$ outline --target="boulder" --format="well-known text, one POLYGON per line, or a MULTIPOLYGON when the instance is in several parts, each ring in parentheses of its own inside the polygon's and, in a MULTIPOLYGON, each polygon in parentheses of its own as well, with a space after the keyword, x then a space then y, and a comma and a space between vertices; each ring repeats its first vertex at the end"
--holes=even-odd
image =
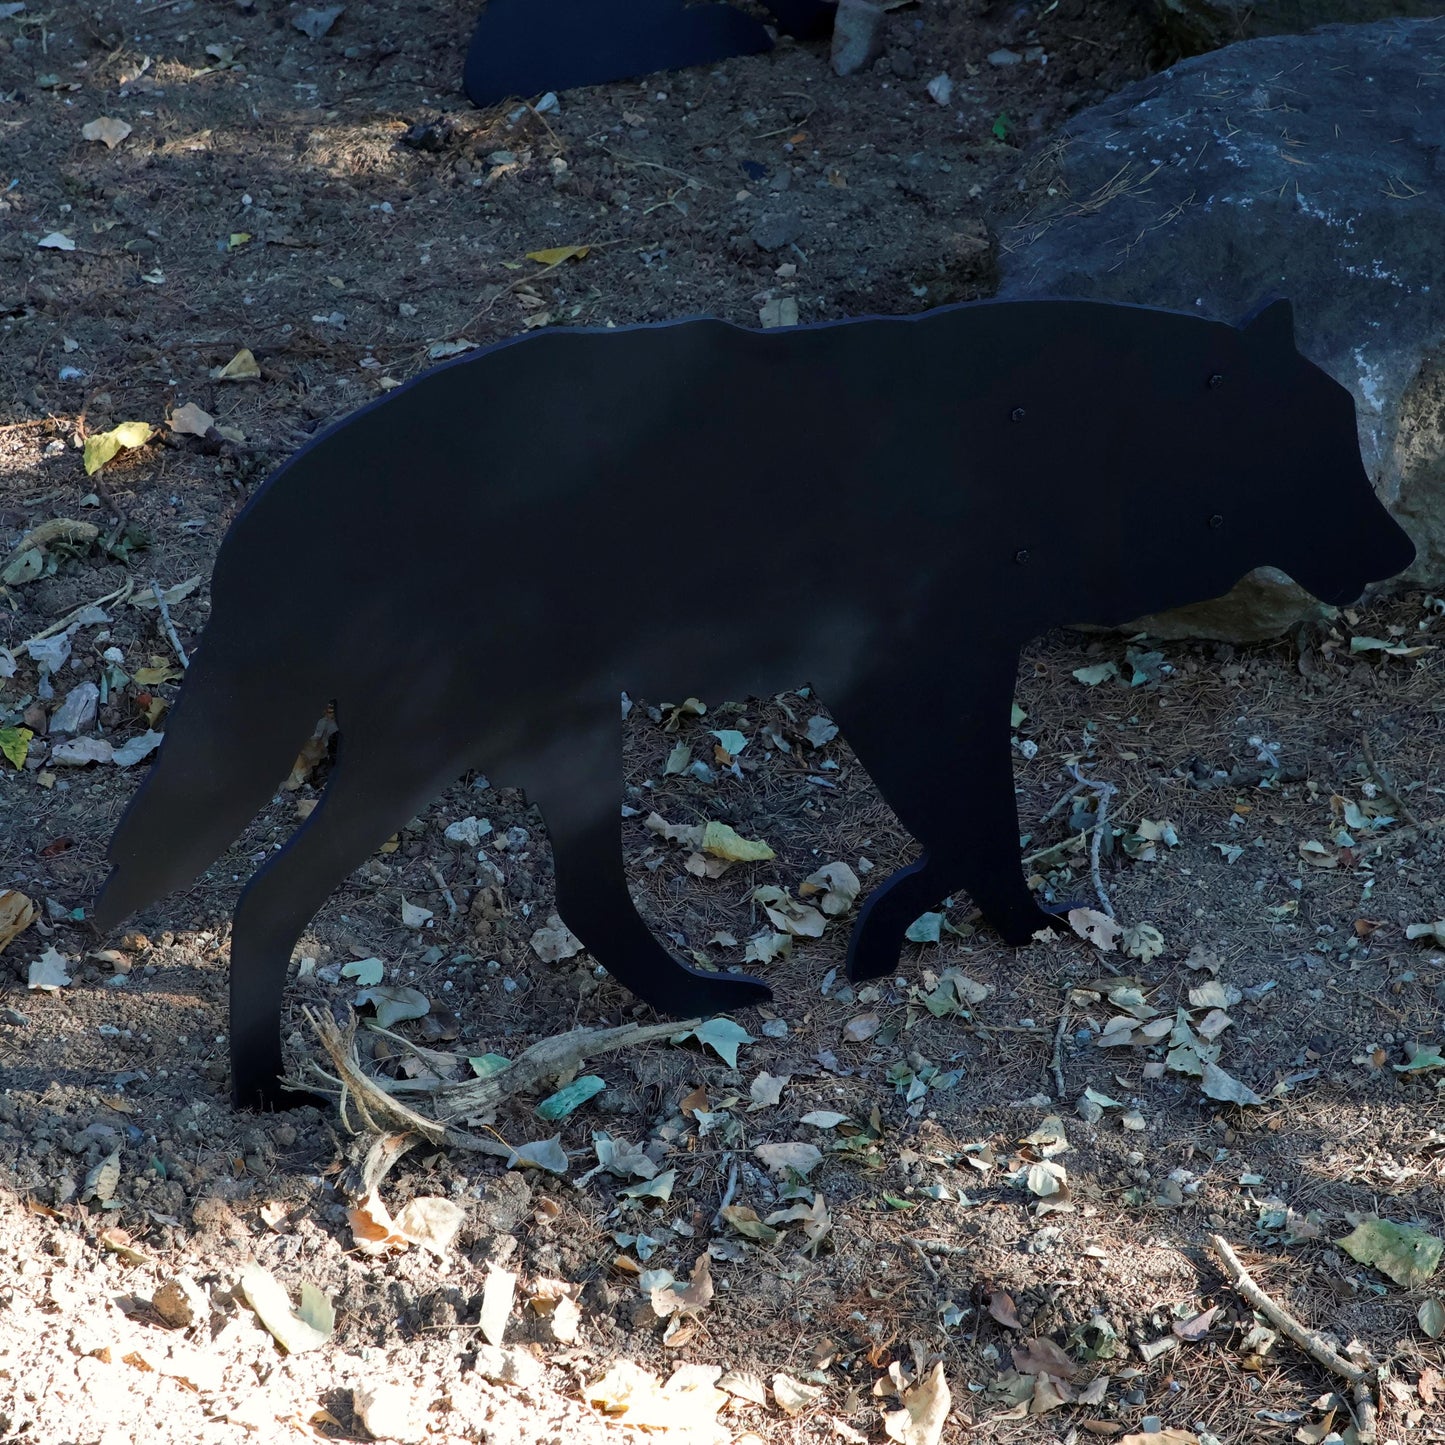
MULTIPOLYGON (((1184 62, 1075 117, 1031 163, 1040 201, 1004 238, 999 297, 1073 297, 1147 304, 1238 322, 1272 295, 1293 300, 1298 349, 1351 390, 1356 402, 1362 456, 1381 497, 1418 545, 1416 566, 1394 582, 1445 590, 1445 152, 1445 20, 1405 20, 1253 40, 1184 62)), ((1261 571, 1223 602, 1148 621, 1156 633, 1257 641, 1319 612, 1319 604, 1274 572, 1261 571)))
POLYGON ((1389 18, 1434 16, 1440 14, 1440 0, 1151 0, 1151 7, 1159 27, 1182 52, 1191 54, 1262 35, 1306 31, 1332 23, 1365 23, 1389 18))

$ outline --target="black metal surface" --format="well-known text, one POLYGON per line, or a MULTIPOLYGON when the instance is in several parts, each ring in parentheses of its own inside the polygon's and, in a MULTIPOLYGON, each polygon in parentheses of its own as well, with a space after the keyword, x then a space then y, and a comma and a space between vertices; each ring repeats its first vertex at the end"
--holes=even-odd
MULTIPOLYGON (((681 0, 488 0, 476 25, 465 64, 464 89, 475 106, 488 106, 508 98, 641 77, 652 73, 714 63, 730 57, 764 52, 772 48, 772 39, 761 21, 727 3, 688 4, 681 0)), ((836 5, 823 0, 765 0, 778 28, 801 39, 822 37, 830 31, 836 5)))
POLYGON ((153 768, 114 834, 97 920, 104 928, 192 879, 220 855, 273 792, 330 699, 341 729, 337 761, 320 806, 251 880, 237 905, 231 948, 231 1049, 235 1098, 244 1105, 278 1105, 280 996, 293 944, 333 888, 468 767, 525 790, 543 812, 555 851, 558 912, 593 955, 632 991, 665 1014, 707 1013, 757 1003, 770 992, 759 979, 688 967, 656 942, 629 900, 620 845, 619 694, 742 700, 812 683, 924 856, 867 893, 847 955, 853 978, 894 970, 907 925, 950 893, 966 891, 1010 944, 1048 922, 1022 877, 1008 731, 1019 645, 1052 625, 1112 623, 1221 594, 1255 565, 1276 564, 1327 602, 1341 603, 1409 564, 1414 548, 1377 500, 1361 464, 1349 393, 1295 351, 1287 303, 1275 303, 1245 328, 1141 308, 1049 301, 964 305, 910 318, 871 319, 759 332, 708 319, 616 330, 547 330, 444 365, 333 426, 273 473, 230 528, 214 568, 212 612, 153 768), (935 742, 918 746, 919 715, 935 742))

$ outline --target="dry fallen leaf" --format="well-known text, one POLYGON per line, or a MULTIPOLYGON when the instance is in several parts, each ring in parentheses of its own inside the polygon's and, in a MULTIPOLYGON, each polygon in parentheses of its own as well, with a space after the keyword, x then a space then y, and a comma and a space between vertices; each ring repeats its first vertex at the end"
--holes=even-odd
POLYGON ((34 904, 25 894, 16 890, 6 890, 0 893, 0 952, 33 922, 36 915, 34 904))
POLYGON ((826 865, 809 876, 799 887, 800 894, 805 897, 822 894, 820 902, 822 910, 827 916, 836 916, 846 912, 853 904, 861 888, 857 873, 846 863, 835 862, 826 865))
POLYGON ((87 475, 92 475, 107 463, 122 449, 136 449, 145 445, 154 436, 154 430, 149 423, 138 421, 124 422, 106 432, 93 433, 85 438, 83 456, 84 467, 87 475))
POLYGON ((530 945, 539 958, 545 962, 552 963, 571 958, 583 950, 584 945, 566 927, 558 914, 551 914, 545 926, 536 930, 530 940, 530 945))
POLYGON ((225 381, 243 381, 260 379, 261 373, 259 366, 252 352, 247 348, 242 348, 223 366, 212 370, 211 375, 213 379, 225 381))
POLYGON ((784 1413, 790 1416, 798 1416, 824 1393, 822 1387, 803 1383, 785 1374, 777 1373, 772 1378, 771 1385, 775 1402, 784 1413))
POLYGON ((1037 1374, 1046 1373, 1057 1379, 1071 1381, 1077 1372, 1077 1366, 1064 1350, 1051 1340, 1042 1337, 1024 1341, 1021 1345, 1012 1350, 1013 1367, 1021 1374, 1037 1374))
POLYGON ((804 1177, 821 1162, 823 1156, 816 1146, 802 1142, 783 1143, 767 1143, 756 1146, 753 1153, 773 1174, 781 1174, 790 1169, 804 1177))
POLYGON ((264 1267, 252 1261, 242 1272, 239 1281, 243 1295, 262 1323, 288 1353, 298 1353, 316 1348, 327 1341, 334 1331, 334 1309, 324 1295, 308 1281, 302 1283, 300 1309, 293 1309, 285 1289, 264 1267))
POLYGON ((87 1174, 79 1196, 82 1203, 92 1198, 104 1203, 112 1199, 120 1179, 120 1150, 118 1146, 115 1150, 91 1169, 87 1174))
POLYGON ((487 1273, 479 1316, 479 1327, 487 1342, 495 1346, 501 1345, 510 1315, 517 1282, 517 1274, 491 1265, 487 1273))
POLYGON ((715 1385, 722 1372, 720 1366, 680 1365, 665 1384, 660 1386, 655 1375, 629 1360, 615 1360, 603 1377, 583 1390, 584 1400, 620 1423, 650 1430, 706 1431, 712 1428, 717 1411, 728 1402, 728 1396, 715 1385))
POLYGON ((85 124, 82 128, 82 137, 88 141, 104 143, 107 149, 113 149, 132 133, 132 127, 125 121, 110 117, 100 117, 85 124))
POLYGON ((782 889, 772 885, 766 885, 754 889, 753 899, 763 905, 764 911, 776 929, 794 936, 816 938, 821 936, 826 926, 826 918, 817 909, 793 899, 782 889))
POLYGON ((1088 908, 1070 909, 1066 917, 1077 935, 1092 943, 1102 951, 1116 951, 1122 928, 1115 920, 1097 910, 1088 908))
POLYGON ((178 434, 186 434, 204 437, 215 424, 214 418, 195 403, 189 402, 172 410, 169 420, 169 425, 172 431, 178 434))
POLYGON ((883 1417, 883 1428, 890 1440, 903 1445, 937 1445, 942 1438, 954 1400, 948 1389, 948 1380, 944 1380, 944 1367, 940 1361, 916 1385, 902 1393, 902 1410, 892 1410, 883 1417))
POLYGON ((650 1290, 650 1301, 655 1312, 660 1318, 676 1314, 696 1314, 708 1306, 713 1298, 714 1289, 710 1273, 709 1255, 704 1251, 696 1260, 687 1286, 679 1290, 674 1283, 650 1290))
POLYGON ((71 980, 67 971, 70 960, 51 945, 40 958, 31 962, 28 972, 28 987, 32 990, 52 992, 70 984, 71 980))

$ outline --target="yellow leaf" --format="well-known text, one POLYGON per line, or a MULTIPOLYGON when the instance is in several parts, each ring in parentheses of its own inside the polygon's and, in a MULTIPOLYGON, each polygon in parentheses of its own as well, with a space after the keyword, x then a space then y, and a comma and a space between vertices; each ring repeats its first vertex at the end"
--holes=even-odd
POLYGON ((701 843, 701 850, 716 857, 739 862, 771 860, 776 856, 770 846, 761 840, 751 840, 740 837, 729 825, 710 820, 704 827, 701 843))
POLYGON ((168 665, 139 668, 134 674, 134 680, 140 687, 151 687, 161 685, 176 680, 181 676, 180 672, 168 665))
POLYGON ((86 474, 91 476, 102 467, 122 449, 133 449, 144 445, 154 434, 153 428, 147 422, 134 421, 123 423, 109 431, 90 435, 86 438, 83 455, 86 474))
POLYGON ((252 238, 252 234, 244 232, 230 233, 228 240, 228 249, 236 249, 248 243, 252 238))
POLYGON ((241 348, 226 365, 213 371, 212 375, 215 379, 229 381, 253 380, 261 378, 261 371, 252 352, 247 348, 241 348))
POLYGON ((559 247, 549 248, 527 253, 527 259, 551 267, 557 266, 569 260, 585 258, 591 248, 587 245, 571 245, 559 247))

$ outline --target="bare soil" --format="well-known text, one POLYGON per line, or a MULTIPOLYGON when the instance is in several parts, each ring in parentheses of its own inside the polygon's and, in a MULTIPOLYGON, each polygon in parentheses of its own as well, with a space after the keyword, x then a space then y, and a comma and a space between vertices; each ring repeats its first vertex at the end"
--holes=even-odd
MULTIPOLYGON (((0 725, 33 729, 28 758, 0 775, 0 881, 40 909, 0 961, 0 1438, 33 1444, 365 1438, 356 1391, 390 1381, 419 1409, 428 1441, 640 1439, 586 1402, 586 1388, 623 1360, 668 1377, 679 1364, 726 1369, 729 1404, 689 1439, 878 1440, 895 1391, 942 1363, 954 1403, 943 1438, 1034 1442, 1143 1434, 1144 1440, 1318 1440, 1351 1424, 1343 1380, 1266 1332, 1226 1282, 1207 1240, 1221 1233, 1296 1318, 1389 1363, 1379 1439, 1445 1440, 1445 1354, 1416 1317, 1440 1286, 1401 1287, 1334 1243, 1371 1215, 1445 1234, 1445 1069, 1405 1066, 1442 1037, 1445 956, 1405 928, 1443 917, 1440 606, 1408 595, 1255 649, 1051 635, 1023 659, 1016 764, 1025 852, 1049 896, 1099 903, 1088 855, 1097 790, 1059 806, 1081 776, 1112 784, 1097 878, 1123 924, 1155 926, 1163 951, 1142 959, 1067 936, 1010 952, 952 900, 938 942, 911 945, 896 977, 862 989, 840 979, 847 915, 764 969, 777 993, 732 1067, 693 1040, 613 1054, 586 1066, 607 1088, 558 1124, 519 1098, 477 1132, 515 1147, 557 1135, 571 1162, 565 1178, 459 1148, 414 1149, 380 1186, 393 1215, 412 1196, 454 1200, 465 1219, 450 1249, 367 1256, 347 1220, 362 1152, 336 1111, 237 1117, 227 1107, 226 924, 240 884, 325 787, 325 758, 193 886, 107 940, 86 925, 108 834, 146 765, 58 766, 47 719, 76 684, 107 682, 97 728, 118 746, 175 697, 180 669, 158 613, 120 601, 77 629, 52 695, 22 645, 97 597, 205 576, 227 523, 264 473, 317 429, 452 350, 543 325, 626 323, 707 312, 755 325, 770 302, 793 300, 801 320, 916 309, 987 294, 1031 145, 1076 110, 1171 59, 1131 7, 930 3, 892 13, 886 65, 844 81, 816 46, 561 97, 558 108, 470 110, 457 89, 472 4, 355 3, 317 40, 279 3, 31 4, 0 23, 0 539, 6 551, 51 518, 93 522, 96 544, 53 551, 54 573, 5 588, 0 637, 19 665, 0 687, 0 725), (1261 1101, 1231 1104, 1165 1064, 1169 1034, 1101 1048, 1110 1018, 1202 1022, 1222 998, 1219 1066, 1261 1101), (334 1302, 335 1336, 315 1351, 284 1355, 239 1296, 248 1261, 334 1302), (673 1182, 669 1197, 619 1195, 638 1175, 589 1177, 599 1133, 640 1145, 673 1182), (640 1269, 688 1279, 705 1254, 714 1297, 670 1323, 651 1304, 640 1269), (482 1291, 502 1268, 519 1276, 505 1343, 515 1384, 482 1345, 482 1291), (796 1220, 773 1242, 739 1233, 722 1203, 769 1216, 802 1202, 832 1227, 815 1243, 796 1220), (83 440, 132 419, 162 430, 87 477, 83 440), (152 1299, 178 1273, 208 1296, 192 1325, 168 1328, 152 1299), (758 1145, 802 1143, 823 1152, 805 1178, 771 1173, 758 1145), (574 1339, 527 1302, 562 1280, 581 1311, 574 1339), (30 967, 51 948, 71 960, 69 985, 29 990, 30 967), (949 969, 979 985, 966 1009, 934 1016, 949 969), (225 428, 201 439, 163 427, 188 402, 225 428), (212 377, 243 346, 258 360, 258 381, 212 377), (132 127, 114 150, 81 135, 100 116, 132 127), (1350 648, 1354 637, 1425 649, 1410 657, 1350 648), (527 256, 560 245, 591 249, 558 264, 527 256), (1120 674, 1091 686, 1074 674, 1111 661, 1120 674), (924 89, 943 72, 955 85, 947 106, 924 89)), ((465 778, 351 879, 313 923, 288 991, 288 1046, 297 1074, 325 1059, 300 1007, 346 1017, 358 987, 341 967, 372 956, 432 1009, 396 1030, 460 1067, 564 1031, 648 1017, 583 955, 547 964, 531 944, 552 910, 546 833, 519 795, 465 778), (476 847, 443 836, 469 815, 492 825, 476 847), (422 929, 403 925, 403 901, 432 912, 422 929)), ((826 711, 805 692, 761 701, 715 699, 668 731, 669 699, 637 700, 624 732, 632 807, 622 840, 643 907, 680 949, 729 965, 770 925, 750 893, 843 861, 869 886, 912 848, 845 746, 808 725, 826 711), (721 820, 777 855, 706 879, 645 823, 653 811, 674 825, 721 820), (665 771, 679 741, 712 776, 665 771), (710 729, 747 737, 733 769, 710 729)), ((656 572, 660 599, 688 596, 686 526, 672 554, 628 560, 656 572)), ((191 649, 207 615, 205 584, 170 608, 180 646, 191 649)), ((385 1077, 412 1069, 403 1046, 362 1031, 367 1065, 385 1077)), ((945 720, 919 713, 916 746, 948 754, 945 720)), ((297 570, 328 540, 321 515, 294 543, 297 570)), ((396 747, 426 747, 397 717, 396 747)))

